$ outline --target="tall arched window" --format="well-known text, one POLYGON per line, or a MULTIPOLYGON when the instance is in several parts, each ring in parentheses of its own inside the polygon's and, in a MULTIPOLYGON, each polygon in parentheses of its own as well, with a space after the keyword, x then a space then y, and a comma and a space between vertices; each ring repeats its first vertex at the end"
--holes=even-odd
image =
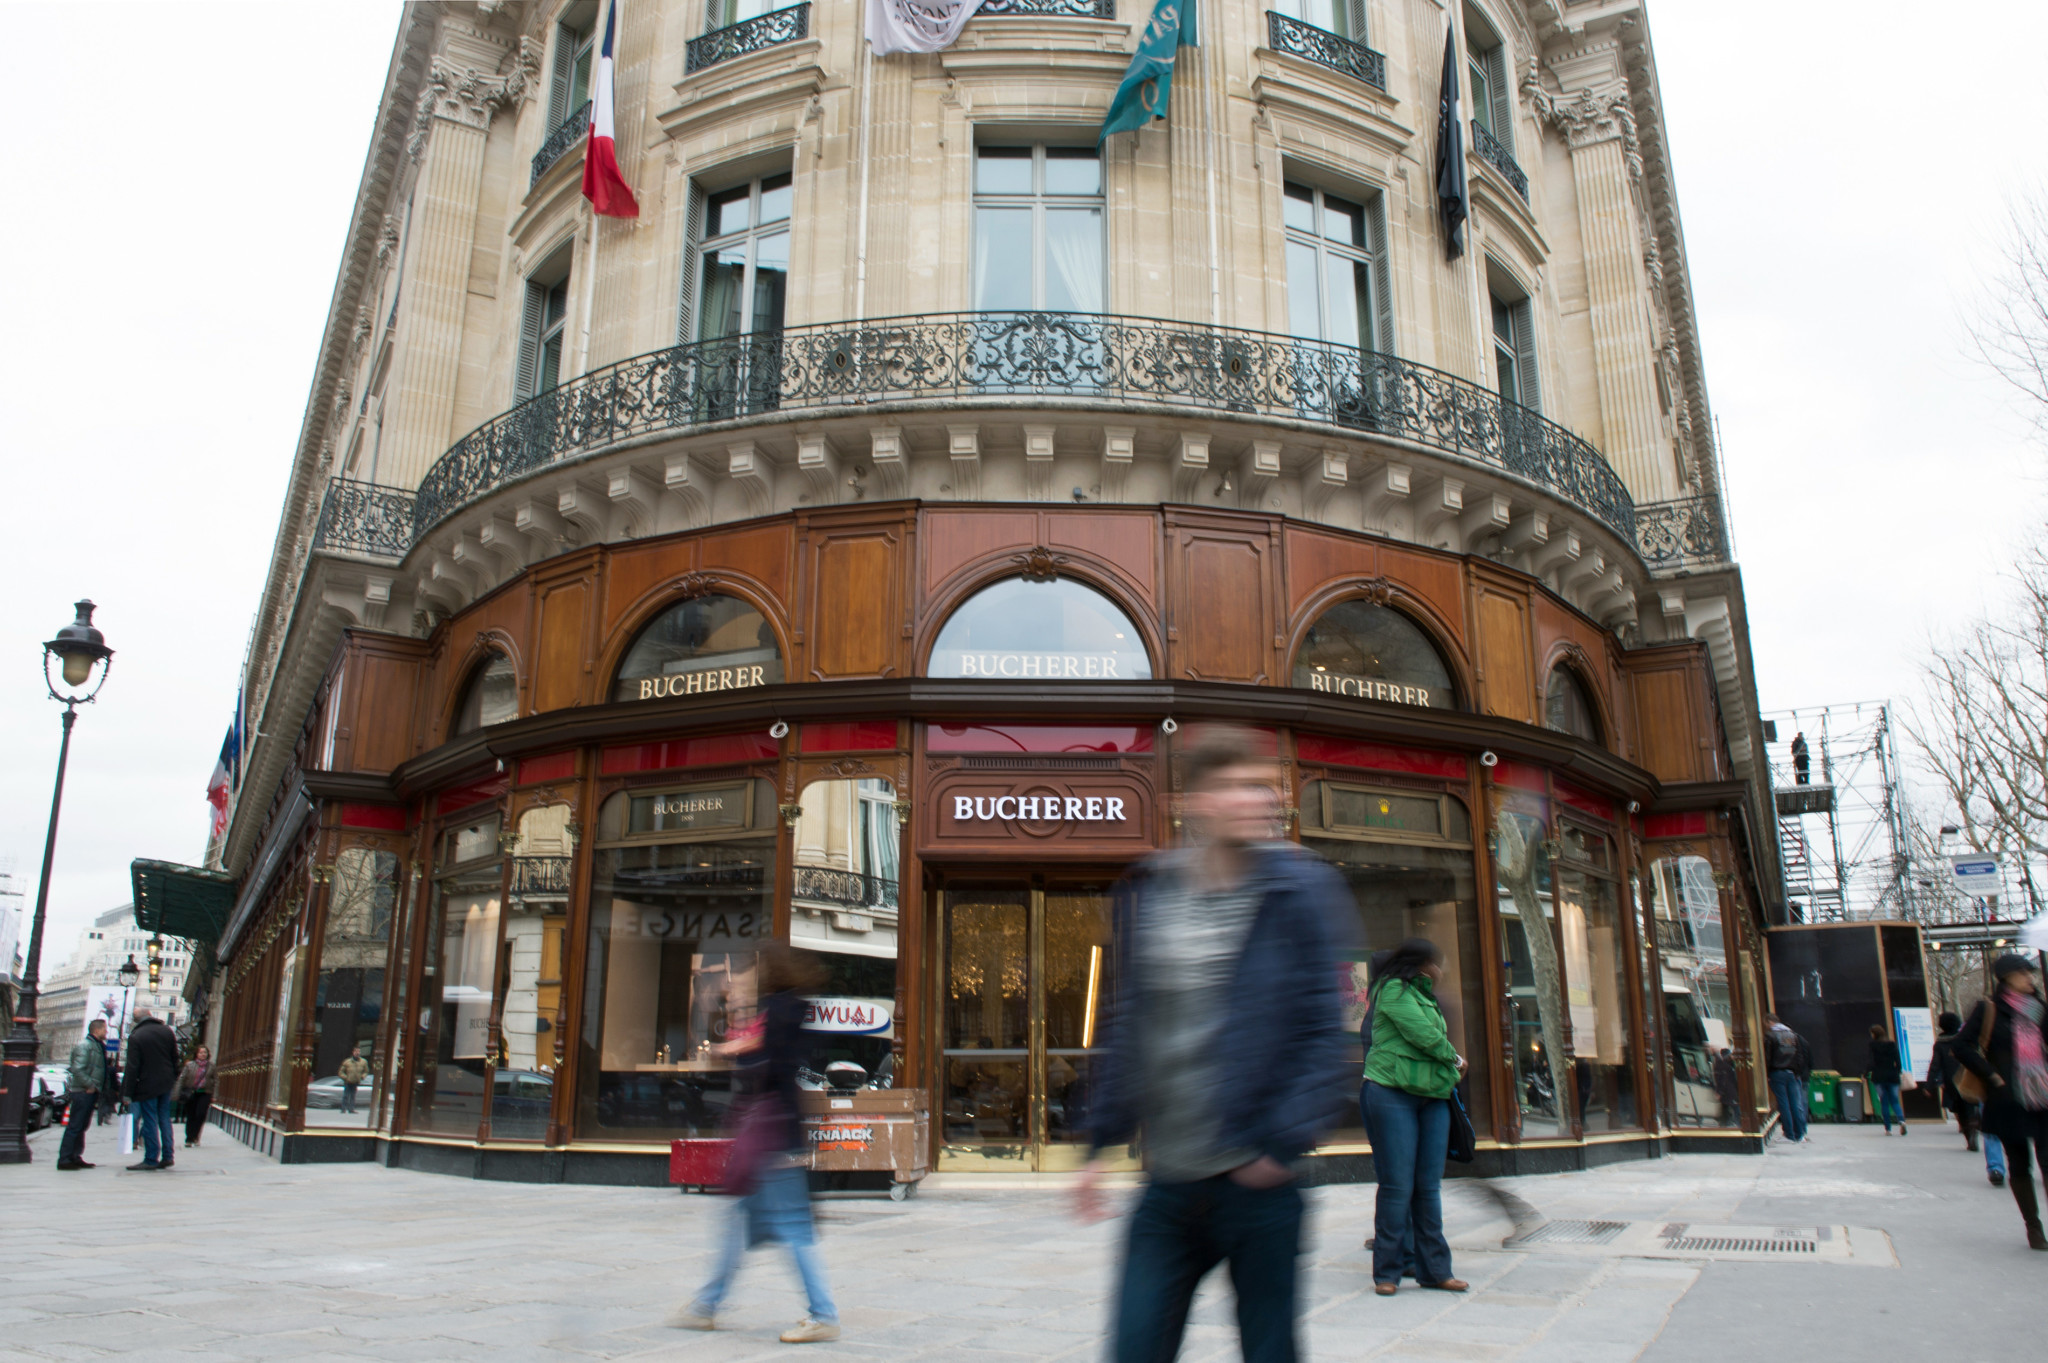
POLYGON ((1374 701, 1444 709, 1458 708, 1451 670, 1427 632, 1401 611, 1366 600, 1354 599, 1337 603, 1321 614, 1305 633, 1294 662, 1293 686, 1374 701))
POLYGON ((462 735, 516 718, 517 709, 517 678, 512 662, 503 653, 493 653, 488 661, 473 674, 457 711, 453 731, 454 735, 462 735))
POLYGON ((1569 734, 1593 743, 1602 742, 1597 710, 1583 683, 1571 667, 1560 665, 1553 669, 1547 682, 1544 727, 1569 734))
POLYGON ((934 646, 927 669, 928 676, 1010 679, 1150 679, 1150 660, 1136 625, 1105 594, 1078 582, 1054 577, 1014 577, 991 584, 965 601, 950 615, 934 646))
POLYGON ((774 632, 764 616, 744 599, 712 593, 678 603, 654 618, 637 636, 621 664, 612 691, 613 701, 634 701, 739 689, 783 682, 783 666, 774 632))

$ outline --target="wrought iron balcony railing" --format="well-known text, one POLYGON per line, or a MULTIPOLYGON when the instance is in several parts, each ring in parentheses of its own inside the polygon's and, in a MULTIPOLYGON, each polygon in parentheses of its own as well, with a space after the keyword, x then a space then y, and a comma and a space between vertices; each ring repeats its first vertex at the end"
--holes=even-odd
POLYGON ((835 868, 798 865, 793 868, 793 898, 849 908, 896 908, 897 901, 897 881, 858 872, 835 868))
POLYGON ((1269 45, 1272 50, 1317 63, 1350 76, 1382 91, 1386 90, 1385 56, 1367 46, 1274 11, 1268 11, 1269 45))
MULTIPOLYGON (((412 503, 410 545, 459 509, 515 479, 625 440, 771 413, 935 399, 988 399, 1144 405, 1296 419, 1406 441, 1524 479, 1583 509, 1634 544, 1636 512, 1621 478, 1585 439, 1479 385, 1399 357, 1280 335, 1157 320, 1083 314, 1029 312, 947 314, 806 326, 679 345, 597 369, 527 401, 464 436, 427 472, 412 503)), ((315 547, 401 556, 398 493, 338 482, 330 495, 315 547)))
POLYGON ((1471 123, 1474 152, 1504 177, 1524 201, 1528 203, 1528 184, 1527 177, 1509 150, 1482 123, 1475 119, 1471 123))
POLYGON ((517 896, 552 897, 566 895, 571 887, 573 860, 567 856, 523 856, 513 858, 510 894, 517 896))
POLYGON ((1729 562, 1731 553, 1716 501, 1703 496, 1636 506, 1637 548, 1644 561, 1653 572, 1705 566, 1729 562))
POLYGON ((589 124, 591 104, 586 100, 566 117, 548 136, 532 160, 529 187, 536 183, 559 160, 583 140, 589 124))
POLYGON ((976 13, 978 17, 1042 17, 1087 18, 1113 20, 1116 16, 1115 0, 985 0, 976 13))
POLYGON ((319 548, 374 557, 403 558, 413 542, 415 496, 411 491, 337 477, 331 480, 324 499, 313 543, 319 548))
POLYGON ((709 32, 686 43, 685 74, 690 74, 728 60, 777 45, 804 39, 808 36, 809 2, 780 9, 709 32))

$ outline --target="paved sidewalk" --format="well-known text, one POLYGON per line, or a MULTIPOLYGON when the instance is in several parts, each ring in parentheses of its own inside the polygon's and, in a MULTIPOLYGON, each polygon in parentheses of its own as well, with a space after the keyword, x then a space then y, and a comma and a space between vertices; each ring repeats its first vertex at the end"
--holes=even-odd
MULTIPOLYGON (((770 1247, 750 1255, 715 1335, 677 1333, 659 1322, 705 1273, 723 1199, 649 1190, 483 1183, 362 1165, 278 1167, 215 1132, 169 1174, 127 1173, 95 1130, 96 1171, 56 1174, 54 1132, 36 1136, 38 1164, 0 1168, 7 1262, 0 1271, 0 1359, 688 1359, 695 1363, 789 1356, 775 1335, 802 1312, 788 1258, 770 1247)), ((1893 1356, 1991 1358, 1994 1348, 1955 1353, 1973 1318, 1996 1324, 2000 1302, 2031 1302, 2048 1270, 2048 1255, 2028 1255, 2008 1193, 1990 1189, 1958 1138, 1930 1127, 1888 1142, 1873 1128, 1821 1128, 1807 1148, 1629 1163, 1586 1173, 1499 1181, 1547 1216, 1652 1223, 1858 1226, 1855 1262, 1741 1263, 1622 1256, 1584 1245, 1507 1251, 1512 1218, 1477 1184, 1455 1182, 1446 1190, 1458 1272, 1475 1284, 1466 1298, 1415 1290, 1377 1299, 1360 1241, 1370 1227, 1371 1186, 1313 1190, 1314 1264, 1306 1279, 1309 1358, 1612 1363, 1792 1351, 1805 1363, 1893 1356)), ((838 1345, 807 1347, 802 1357, 951 1361, 1099 1358, 1119 1224, 1078 1226, 1059 1191, 981 1181, 935 1181, 910 1202, 838 1197, 820 1202, 825 1254, 847 1333, 838 1345)), ((1199 1298, 1184 1359, 1236 1358, 1230 1292, 1219 1275, 1199 1298)), ((1994 1351, 2025 1347, 2016 1327, 1994 1351)))

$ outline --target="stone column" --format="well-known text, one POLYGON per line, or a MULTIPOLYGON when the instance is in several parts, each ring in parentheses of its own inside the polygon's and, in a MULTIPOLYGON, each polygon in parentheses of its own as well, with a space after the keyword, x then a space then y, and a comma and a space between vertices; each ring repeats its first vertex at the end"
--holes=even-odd
POLYGON ((510 75, 494 74, 509 44, 480 33, 451 29, 446 51, 433 59, 407 151, 423 163, 416 183, 401 291, 405 300, 397 370, 389 393, 378 477, 388 484, 412 489, 449 446, 478 213, 486 139, 493 114, 524 96, 538 55, 524 44, 510 75))
POLYGON ((1530 88, 1538 112, 1564 136, 1570 149, 1587 285, 1597 389, 1602 413, 1604 452, 1639 504, 1680 496, 1679 480, 1662 421, 1656 381, 1657 352, 1646 305, 1649 296, 1642 265, 1644 247, 1635 196, 1641 165, 1627 87, 1611 86, 1598 92, 1583 89, 1574 96, 1556 96, 1530 88))

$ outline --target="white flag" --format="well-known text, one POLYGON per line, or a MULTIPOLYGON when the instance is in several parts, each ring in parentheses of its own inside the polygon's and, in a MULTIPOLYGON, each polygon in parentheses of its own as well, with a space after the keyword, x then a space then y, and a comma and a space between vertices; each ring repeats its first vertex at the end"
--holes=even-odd
POLYGON ((982 0, 868 0, 867 35, 876 56, 905 52, 935 52, 952 45, 967 22, 980 7, 982 0))

